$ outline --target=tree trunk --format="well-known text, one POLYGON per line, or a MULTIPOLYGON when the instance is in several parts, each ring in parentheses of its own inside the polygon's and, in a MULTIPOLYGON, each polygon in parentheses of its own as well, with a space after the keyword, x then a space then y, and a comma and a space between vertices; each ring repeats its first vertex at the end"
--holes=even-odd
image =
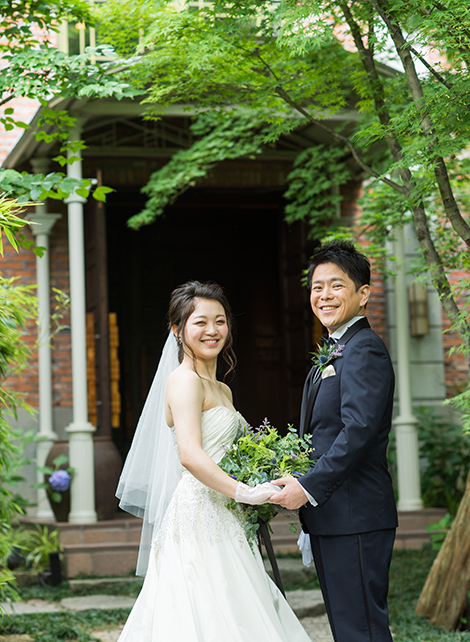
POLYGON ((450 630, 456 629, 467 605, 467 595, 470 588, 470 530, 468 526, 470 522, 470 474, 469 474, 464 495, 451 529, 448 533, 430 571, 416 607, 416 613, 428 619, 434 624, 438 625, 450 630))

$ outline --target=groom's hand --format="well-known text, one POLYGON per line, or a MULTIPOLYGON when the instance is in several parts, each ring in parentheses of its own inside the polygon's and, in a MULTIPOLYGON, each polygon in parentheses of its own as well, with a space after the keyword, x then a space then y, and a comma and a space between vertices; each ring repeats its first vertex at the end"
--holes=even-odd
POLYGON ((269 499, 269 503, 276 503, 289 510, 296 510, 305 504, 308 500, 304 491, 301 485, 295 477, 286 477, 280 479, 274 480, 270 483, 277 486, 283 486, 282 491, 269 499))

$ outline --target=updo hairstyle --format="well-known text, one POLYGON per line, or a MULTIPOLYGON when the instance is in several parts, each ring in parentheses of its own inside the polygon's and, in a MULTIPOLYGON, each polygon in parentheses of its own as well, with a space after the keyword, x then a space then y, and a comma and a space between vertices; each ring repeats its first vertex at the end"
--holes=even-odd
POLYGON ((183 361, 184 355, 188 354, 192 359, 196 368, 196 358, 194 353, 186 343, 185 334, 185 327, 188 319, 195 309, 197 300, 202 299, 215 300, 223 306, 226 317, 228 329, 227 339, 221 352, 222 357, 229 367, 223 379, 236 367, 236 358, 232 348, 233 342, 232 332, 233 328, 233 317, 230 306, 221 286, 214 282, 188 281, 174 290, 171 295, 168 315, 169 329, 177 325, 177 337, 182 338, 178 343, 178 354, 179 364, 183 361))

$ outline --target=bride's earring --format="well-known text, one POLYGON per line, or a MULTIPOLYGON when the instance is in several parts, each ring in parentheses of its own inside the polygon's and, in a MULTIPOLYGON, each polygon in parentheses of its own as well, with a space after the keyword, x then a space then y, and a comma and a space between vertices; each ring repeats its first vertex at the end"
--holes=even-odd
POLYGON ((182 344, 182 340, 180 336, 177 337, 177 342, 180 347, 182 344))

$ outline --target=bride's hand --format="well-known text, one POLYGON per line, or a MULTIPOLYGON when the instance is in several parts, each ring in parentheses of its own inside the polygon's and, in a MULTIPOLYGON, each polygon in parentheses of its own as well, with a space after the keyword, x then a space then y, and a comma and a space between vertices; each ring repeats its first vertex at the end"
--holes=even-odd
POLYGON ((236 489, 235 500, 236 502, 254 505, 266 503, 272 496, 281 491, 279 487, 275 486, 269 482, 265 482, 254 487, 250 487, 242 482, 239 482, 236 489))

